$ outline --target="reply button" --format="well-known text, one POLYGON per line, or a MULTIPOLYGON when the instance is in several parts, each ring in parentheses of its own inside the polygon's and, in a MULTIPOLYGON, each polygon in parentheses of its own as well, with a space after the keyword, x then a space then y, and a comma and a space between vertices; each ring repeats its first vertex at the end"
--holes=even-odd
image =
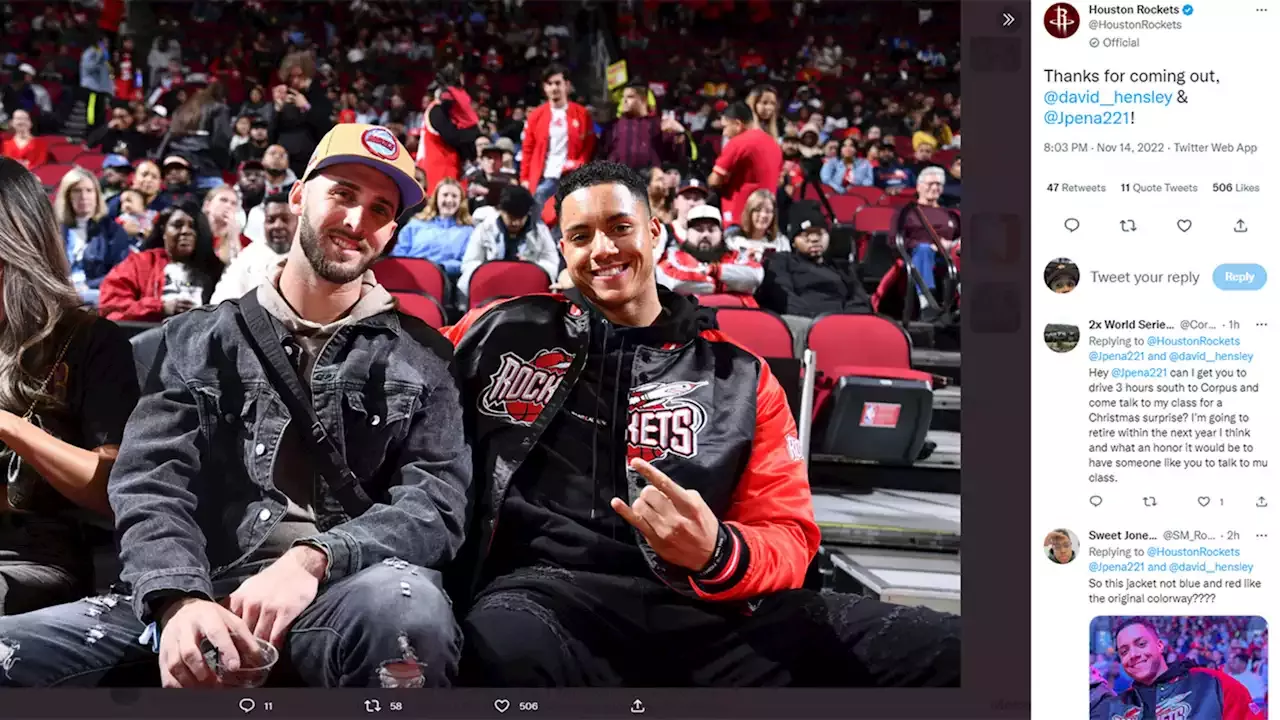
POLYGON ((1267 273, 1262 266, 1255 264, 1225 264, 1217 267, 1213 275, 1215 285, 1222 290, 1238 290, 1255 291, 1261 289, 1267 282, 1267 273))

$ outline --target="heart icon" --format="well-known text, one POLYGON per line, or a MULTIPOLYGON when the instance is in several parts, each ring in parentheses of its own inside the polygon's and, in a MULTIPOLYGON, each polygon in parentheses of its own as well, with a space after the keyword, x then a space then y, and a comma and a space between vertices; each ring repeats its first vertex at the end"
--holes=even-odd
POLYGON ((1191 228, 1192 222, 1188 219, 1180 219, 1177 221, 1177 225, 1180 230, 1185 233, 1191 228))
POLYGON ((1211 498, 1204 496, 1198 497, 1198 501, 1201 507, 1207 507, 1211 501, 1211 498))
POLYGON ((1100 496, 1094 495, 1089 498, 1090 504, 1096 507, 1101 505, 1103 500, 1100 496))
POLYGON ((504 713, 508 710, 510 706, 510 702, 506 699, 499 699, 494 701, 494 708, 500 713, 504 713))

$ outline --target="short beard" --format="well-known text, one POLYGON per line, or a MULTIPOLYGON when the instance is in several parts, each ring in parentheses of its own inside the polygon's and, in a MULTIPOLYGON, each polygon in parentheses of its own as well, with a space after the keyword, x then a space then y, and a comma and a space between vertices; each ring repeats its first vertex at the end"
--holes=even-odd
POLYGON ((328 260, 325 256, 320 238, 304 213, 300 219, 299 236, 299 241, 306 257, 314 272, 321 278, 333 284, 344 285, 362 277, 366 270, 378 258, 374 258, 352 270, 348 270, 328 260))

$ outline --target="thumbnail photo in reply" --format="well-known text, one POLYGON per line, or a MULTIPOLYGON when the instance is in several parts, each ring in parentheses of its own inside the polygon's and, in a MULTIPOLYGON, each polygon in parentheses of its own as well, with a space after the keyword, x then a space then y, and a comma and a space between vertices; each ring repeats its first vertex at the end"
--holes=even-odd
MULTIPOLYGON (((0 12, 9 48, 0 53, 0 469, 0 687, 272 688, 615 687, 961 687, 961 4, 935 2, 164 2, 102 0, 75 4, 10 3, 0 12)), ((1072 531, 1041 528, 1044 562, 1071 563, 1083 549, 1083 522, 1072 531)), ((1046 319, 1039 347, 1069 357, 1085 326, 1046 319)), ((1064 294, 1094 265, 1057 255, 1044 281, 1064 294)), ((1224 621, 1224 649, 1259 629, 1224 621)))

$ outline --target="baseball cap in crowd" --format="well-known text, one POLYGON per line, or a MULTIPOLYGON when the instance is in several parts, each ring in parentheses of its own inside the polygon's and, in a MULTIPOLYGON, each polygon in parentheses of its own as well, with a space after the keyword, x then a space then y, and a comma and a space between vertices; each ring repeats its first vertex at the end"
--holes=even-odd
POLYGON ((18 72, 24 75, 29 75, 33 76, 38 74, 35 69, 30 63, 24 63, 18 66, 18 72))
POLYGON ((719 209, 711 205, 700 205, 690 210, 687 217, 686 223, 690 225, 697 221, 706 219, 713 220, 719 225, 723 226, 723 221, 721 213, 719 209))
POLYGON ((514 143, 510 138, 502 137, 489 146, 484 150, 484 154, 494 153, 503 154, 509 152, 515 154, 515 147, 514 143))
POLYGON ((827 218, 816 204, 811 202, 798 202, 793 205, 789 213, 788 235, 793 238, 813 229, 829 230, 829 224, 827 218))
POLYGON ((252 115, 251 129, 255 129, 259 128, 264 129, 269 129, 269 122, 265 119, 257 115, 252 115))
POLYGON ((167 107, 158 104, 151 107, 151 113, 158 116, 163 118, 167 118, 168 112, 167 107))
POLYGON ((108 169, 123 170, 132 170, 132 163, 124 156, 117 154, 110 154, 104 158, 102 166, 104 170, 108 169))
POLYGON ((247 170, 256 170, 260 171, 265 170, 264 164, 259 160, 250 159, 242 162, 238 167, 238 172, 243 172, 247 170))
POLYGON ((172 167, 179 166, 190 170, 191 166, 190 162, 180 155, 170 155, 164 159, 162 166, 162 170, 166 170, 172 167))
POLYGON ((677 192, 677 195, 690 191, 701 193, 705 197, 709 196, 710 192, 705 183, 701 179, 691 177, 684 180, 677 192))
POLYGON ((310 179, 319 171, 338 164, 350 163, 361 164, 383 173, 394 181, 399 191, 401 212, 419 204, 423 200, 425 193, 415 176, 415 165, 412 157, 390 130, 378 125, 348 123, 335 125, 321 140, 313 153, 302 177, 304 182, 310 179))

